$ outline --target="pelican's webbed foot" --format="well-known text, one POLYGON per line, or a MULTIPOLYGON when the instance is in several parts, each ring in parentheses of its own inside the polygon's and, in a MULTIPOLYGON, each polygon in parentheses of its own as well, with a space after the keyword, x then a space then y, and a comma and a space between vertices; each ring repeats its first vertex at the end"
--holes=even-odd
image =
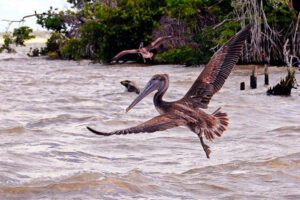
POLYGON ((203 138, 202 136, 198 135, 198 136, 200 139, 200 141, 204 151, 205 151, 207 159, 208 158, 209 160, 210 157, 209 156, 211 152, 210 147, 204 143, 203 138))

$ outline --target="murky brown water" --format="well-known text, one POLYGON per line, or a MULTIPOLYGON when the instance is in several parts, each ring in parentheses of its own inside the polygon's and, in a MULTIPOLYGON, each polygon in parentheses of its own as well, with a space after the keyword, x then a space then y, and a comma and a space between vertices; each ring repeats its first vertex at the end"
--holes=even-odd
MULTIPOLYGON (((146 98, 134 109, 126 114, 125 109, 137 95, 126 92, 119 82, 125 79, 135 80, 142 88, 154 73, 168 73, 171 81, 165 100, 175 100, 182 97, 203 68, 187 68, 179 66, 106 66, 99 64, 91 64, 87 61, 77 62, 24 57, 26 48, 18 48, 19 53, 14 55, 0 54, 0 199, 300 199, 300 90, 292 90, 292 97, 281 97, 267 96, 265 92, 267 88, 263 86, 262 68, 258 80, 259 89, 253 90, 239 91, 239 83, 244 80, 248 84, 250 69, 236 69, 231 75, 220 92, 212 99, 208 113, 221 106, 228 113, 230 120, 229 128, 221 138, 210 144, 212 150, 211 159, 206 158, 197 137, 186 128, 182 127, 156 133, 106 137, 98 137, 85 130, 87 125, 101 130, 108 131, 135 125, 157 115, 150 97, 146 98)), ((271 86, 287 73, 281 68, 272 68, 270 74, 271 86)), ((296 77, 300 82, 300 70, 296 77)))

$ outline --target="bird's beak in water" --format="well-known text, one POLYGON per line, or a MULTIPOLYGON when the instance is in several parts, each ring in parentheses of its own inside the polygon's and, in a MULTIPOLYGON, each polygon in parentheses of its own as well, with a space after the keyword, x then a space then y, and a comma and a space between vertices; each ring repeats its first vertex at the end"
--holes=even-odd
POLYGON ((157 89, 158 89, 159 81, 157 80, 150 80, 147 84, 143 90, 135 100, 130 104, 126 110, 127 113, 130 109, 131 109, 145 97, 153 91, 157 89))

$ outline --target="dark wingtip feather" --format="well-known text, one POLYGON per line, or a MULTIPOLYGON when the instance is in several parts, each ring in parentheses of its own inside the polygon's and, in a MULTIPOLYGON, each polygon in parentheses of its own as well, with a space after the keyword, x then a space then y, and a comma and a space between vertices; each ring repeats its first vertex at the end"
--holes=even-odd
POLYGON ((86 128, 90 131, 94 133, 95 134, 104 136, 108 136, 112 135, 108 133, 103 133, 95 130, 87 126, 86 128))

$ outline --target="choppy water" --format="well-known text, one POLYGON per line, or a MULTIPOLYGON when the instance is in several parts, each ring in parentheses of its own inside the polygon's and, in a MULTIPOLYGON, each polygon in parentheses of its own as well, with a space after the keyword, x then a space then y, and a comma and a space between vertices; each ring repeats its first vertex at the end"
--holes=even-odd
MULTIPOLYGON (((174 100, 181 98, 199 74, 202 68, 187 68, 180 66, 141 66, 137 65, 107 66, 99 64, 91 64, 87 61, 77 62, 25 57, 28 48, 18 48, 18 54, 0 54, 0 199, 300 199, 300 90, 293 90, 291 97, 266 96, 267 87, 263 86, 263 68, 259 70, 258 89, 254 90, 239 91, 239 83, 244 80, 248 84, 250 69, 246 67, 235 69, 220 92, 211 101, 208 112, 212 112, 220 106, 228 113, 230 120, 229 128, 221 138, 210 144, 212 150, 211 159, 206 158, 197 137, 186 128, 180 127, 157 133, 106 137, 95 136, 86 130, 87 125, 100 130, 108 131, 135 125, 157 115, 152 102, 152 96, 145 99, 126 115, 125 109, 137 95, 126 92, 119 82, 125 79, 134 80, 142 88, 154 73, 169 73, 171 84, 165 99, 174 100)), ((281 68, 272 68, 270 74, 271 85, 277 83, 287 73, 281 68)), ((300 70, 296 78, 300 81, 300 70)))

